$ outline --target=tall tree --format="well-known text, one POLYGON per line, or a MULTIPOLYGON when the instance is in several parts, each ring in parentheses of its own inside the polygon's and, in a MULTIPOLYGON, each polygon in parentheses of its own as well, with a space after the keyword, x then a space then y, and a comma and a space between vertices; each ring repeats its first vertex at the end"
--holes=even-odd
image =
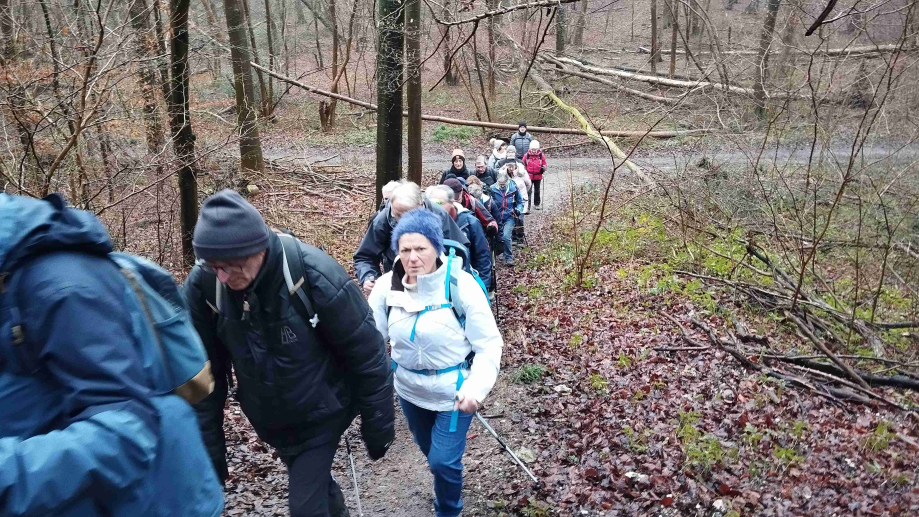
POLYGON ((585 30, 586 30, 587 22, 588 0, 580 0, 578 7, 578 17, 573 38, 573 44, 579 48, 583 47, 583 38, 585 30))
MULTIPOLYGON (((489 50, 488 85, 489 93, 493 98, 496 92, 495 70, 496 58, 495 32, 496 16, 488 17, 487 27, 489 50)), ((487 10, 491 11, 496 8, 497 1, 493 0, 486 0, 487 10)), ((525 25, 526 19, 524 18, 523 24, 525 25)), ((526 14, 524 9, 524 15, 526 14)))
POLYGON ((10 57, 14 53, 13 36, 13 26, 12 11, 9 4, 9 0, 0 0, 0 57, 10 57))
POLYGON ((677 39, 679 32, 679 8, 677 4, 677 0, 668 0, 667 3, 668 10, 670 14, 669 18, 671 23, 671 39, 669 75, 672 79, 675 74, 676 66, 676 57, 677 39))
POLYGON ((143 114, 146 126, 148 152, 152 157, 161 152, 165 143, 163 129, 157 102, 159 93, 157 74, 154 64, 149 58, 157 54, 157 48, 153 31, 149 20, 151 12, 147 5, 146 0, 131 0, 129 7, 129 14, 131 23, 137 35, 138 43, 136 51, 138 58, 138 73, 144 105, 143 114))
POLYGON ((422 123, 421 119, 422 111, 421 50, 421 0, 407 0, 405 27, 406 57, 407 90, 406 94, 408 107, 408 179, 420 185, 422 180, 422 144, 421 137, 422 123))
POLYGON ((754 86, 754 97, 756 108, 756 113, 761 117, 765 116, 766 108, 766 102, 765 82, 768 75, 768 68, 769 50, 771 46, 777 16, 780 6, 780 0, 768 0, 766 16, 764 18, 759 45, 756 72, 756 80, 754 86))
POLYGON ((657 0, 651 0, 650 5, 651 29, 651 57, 650 61, 652 73, 656 74, 657 62, 661 59, 659 53, 658 23, 657 18, 657 0))
POLYGON ((378 205, 382 198, 382 186, 391 181, 400 179, 402 174, 402 142, 403 126, 402 121, 403 101, 402 96, 403 66, 402 61, 404 42, 404 8, 401 0, 379 0, 377 66, 377 92, 378 108, 377 112, 376 185, 376 201, 378 205))
POLYGON ((170 47, 171 60, 170 121, 174 150, 181 166, 178 176, 180 203, 180 223, 182 238, 183 259, 187 268, 194 264, 194 251, 192 245, 192 238, 198 215, 197 174, 195 151, 195 136, 192 130, 190 118, 188 57, 189 51, 188 17, 190 0, 171 0, 171 23, 172 35, 170 47))
POLYGON ((247 27, 244 11, 243 0, 224 0, 225 13, 231 50, 231 61, 233 70, 237 109, 237 123, 240 134, 239 144, 240 148, 241 171, 263 171, 264 167, 257 123, 257 111, 255 107, 255 101, 250 62, 249 43, 247 36, 247 27))
POLYGON ((556 53, 560 55, 564 54, 567 34, 567 29, 566 12, 567 8, 565 4, 557 6, 556 21, 556 53))

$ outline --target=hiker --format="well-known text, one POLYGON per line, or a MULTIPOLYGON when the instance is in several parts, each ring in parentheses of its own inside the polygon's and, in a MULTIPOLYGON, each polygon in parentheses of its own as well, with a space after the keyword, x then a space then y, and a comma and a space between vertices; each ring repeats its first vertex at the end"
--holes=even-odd
MULTIPOLYGON (((444 184, 452 189, 454 193, 454 200, 466 209, 470 211, 477 219, 486 235, 495 236, 498 232, 498 226, 494 219, 493 214, 488 210, 484 206, 481 202, 469 195, 461 181, 455 177, 447 180, 444 184)), ((469 179, 481 183, 476 177, 471 175, 469 179)))
POLYGON ((499 169, 496 165, 498 161, 506 158, 507 154, 507 143, 500 139, 492 139, 490 140, 493 150, 487 161, 487 166, 497 171, 499 169))
POLYGON ((451 156, 451 166, 443 172, 439 183, 444 183, 444 181, 450 178, 458 178, 464 180, 469 177, 470 173, 466 167, 464 152, 460 149, 455 149, 451 156))
POLYGON ((475 166, 475 174, 469 177, 475 177, 482 181, 487 187, 493 185, 495 181, 496 172, 494 168, 488 166, 485 158, 483 155, 479 155, 476 159, 475 166))
POLYGON ((484 230, 472 211, 468 210, 461 204, 455 201, 455 191, 448 185, 436 185, 427 188, 425 192, 426 197, 446 210, 466 236, 470 243, 468 248, 471 267, 478 272, 480 278, 487 287, 491 284, 492 264, 491 254, 484 230))
POLYGON ((502 169, 506 171, 511 180, 516 183, 524 204, 524 208, 521 214, 527 214, 528 212, 529 195, 532 188, 532 183, 522 166, 519 162, 514 161, 505 165, 502 169))
POLYGON ((514 266, 512 242, 513 230, 524 208, 524 202, 516 183, 510 180, 506 167, 498 172, 496 184, 492 186, 491 191, 495 206, 493 212, 499 227, 499 235, 503 245, 503 253, 504 265, 514 266))
MULTIPOLYGON (((170 365, 163 361, 157 335, 131 282, 116 261, 111 240, 103 224, 91 213, 66 206, 59 193, 39 200, 0 193, 0 349, 0 515, 7 516, 123 517, 166 516, 216 517, 223 512, 223 491, 212 466, 190 405, 172 392, 170 365)), ((181 326, 188 314, 183 306, 174 309, 180 317, 171 327, 181 326)), ((171 282, 168 273, 144 261, 171 282)), ((143 259, 122 255, 134 265, 143 259)), ((174 282, 168 287, 181 300, 174 282)), ((201 349, 199 366, 206 365, 201 349)))
POLYGON ((389 202, 392 196, 392 193, 401 182, 399 181, 391 181, 381 188, 382 199, 378 208, 370 217, 368 221, 368 228, 372 225, 373 221, 378 214, 385 209, 386 206, 389 202))
POLYGON ((203 201, 192 244, 199 261, 188 276, 184 288, 194 322, 211 359, 217 383, 214 393, 196 406, 199 421, 215 467, 224 481, 228 476, 223 420, 231 366, 239 383, 237 394, 242 410, 262 440, 271 445, 288 468, 290 516, 348 516, 341 490, 329 472, 341 437, 358 413, 362 417, 361 433, 371 459, 382 459, 395 436, 391 369, 382 337, 374 326, 370 310, 358 286, 335 260, 319 249, 303 243, 289 235, 273 232, 267 227, 260 213, 233 190, 223 190, 203 201))
POLYGON ((474 414, 480 407, 494 385, 499 371, 503 342, 483 290, 476 280, 445 255, 444 239, 439 218, 425 210, 415 209, 402 217, 393 232, 393 245, 399 255, 392 271, 381 277, 369 297, 377 327, 392 346, 392 364, 395 371, 395 387, 403 413, 415 442, 426 457, 434 479, 434 509, 438 517, 456 516, 462 513, 462 457, 465 449, 467 432, 474 414))
POLYGON ((425 200, 418 185, 412 182, 403 182, 394 190, 392 199, 386 208, 378 214, 364 236, 360 245, 354 254, 354 267, 358 282, 368 296, 380 274, 390 271, 396 255, 391 246, 391 233, 402 214, 422 206, 438 215, 441 219, 444 233, 449 239, 457 241, 466 246, 470 243, 450 216, 438 206, 425 200), (380 272, 381 262, 383 271, 380 272))
POLYGON ((536 140, 532 140, 529 145, 529 149, 522 159, 524 167, 532 183, 533 189, 533 195, 530 200, 537 210, 541 210, 540 188, 542 179, 547 167, 547 161, 545 155, 540 149, 540 143, 536 140))
POLYGON ((504 159, 496 161, 495 170, 498 170, 505 165, 510 163, 514 163, 521 167, 523 166, 523 162, 516 158, 516 150, 514 146, 508 145, 506 149, 506 156, 504 159))
POLYGON ((527 129, 527 123, 524 121, 518 121, 518 131, 510 138, 509 145, 514 145, 516 152, 516 157, 518 160, 522 159, 524 155, 528 150, 533 138, 527 129))

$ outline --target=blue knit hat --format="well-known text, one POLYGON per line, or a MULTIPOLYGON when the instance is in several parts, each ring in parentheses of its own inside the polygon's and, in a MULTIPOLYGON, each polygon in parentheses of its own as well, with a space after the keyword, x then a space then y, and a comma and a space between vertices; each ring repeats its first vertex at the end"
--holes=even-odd
POLYGON ((193 246, 196 256, 203 260, 222 260, 248 257, 268 248, 270 231, 258 210, 233 190, 225 189, 207 198, 202 205, 193 236, 193 246))
POLYGON ((441 219, 435 214, 423 207, 419 207, 406 213, 401 216, 393 231, 391 241, 392 249, 398 253, 398 242, 402 235, 414 233, 420 234, 427 238, 439 254, 443 253, 444 249, 443 242, 443 232, 441 219))

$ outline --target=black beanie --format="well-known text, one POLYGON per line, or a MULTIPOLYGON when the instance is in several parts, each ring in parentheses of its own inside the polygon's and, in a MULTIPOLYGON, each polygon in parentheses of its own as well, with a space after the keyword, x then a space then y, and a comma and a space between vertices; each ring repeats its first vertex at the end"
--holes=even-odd
POLYGON ((193 246, 196 256, 203 260, 219 260, 249 257, 268 248, 269 235, 270 231, 258 210, 241 197, 236 191, 225 189, 207 198, 202 205, 193 236, 193 246))
POLYGON ((526 121, 519 121, 518 124, 518 130, 520 126, 527 127, 527 125, 526 121))

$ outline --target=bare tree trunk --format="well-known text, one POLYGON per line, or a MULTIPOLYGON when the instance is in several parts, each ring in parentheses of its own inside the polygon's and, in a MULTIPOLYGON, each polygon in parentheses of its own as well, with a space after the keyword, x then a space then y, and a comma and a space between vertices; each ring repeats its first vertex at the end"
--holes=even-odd
MULTIPOLYGON (((202 0, 207 20, 209 24, 215 32, 215 38, 219 43, 226 44, 226 39, 217 20, 216 14, 210 1, 211 0, 202 0)), ((221 67, 220 50, 218 49, 214 49, 215 54, 212 60, 212 64, 213 76, 215 80, 220 78, 221 74, 221 67)))
POLYGON ((567 34, 566 9, 565 3, 557 7, 556 20, 556 55, 563 55, 565 51, 566 38, 567 34))
MULTIPOLYGON (((243 12, 245 26, 247 29, 251 47, 247 51, 251 60, 257 64, 262 65, 259 57, 250 14, 248 0, 238 0, 243 12)), ((260 102, 262 107, 261 111, 264 117, 268 117, 268 111, 267 107, 271 105, 271 100, 268 96, 268 92, 263 74, 260 70, 256 69, 256 74, 258 79, 259 85, 260 102)), ((249 98, 254 99, 254 97, 249 98)))
POLYGON ((181 164, 178 179, 180 201, 182 246, 184 264, 187 268, 193 266, 195 257, 192 242, 192 238, 198 214, 197 173, 195 150, 195 138, 190 121, 188 55, 189 47, 188 22, 189 0, 172 0, 171 26, 172 30, 171 47, 172 78, 170 104, 170 120, 174 150, 181 164))
POLYGON ((407 88, 406 96, 408 113, 408 166, 407 175, 408 179, 420 185, 422 180, 422 118, 421 47, 421 0, 408 0, 406 6, 405 33, 407 88))
POLYGON ((677 40, 679 32, 679 10, 676 2, 679 0, 669 0, 668 5, 668 9, 670 13, 671 29, 671 46, 669 70, 669 77, 674 78, 676 67, 676 56, 677 40))
MULTIPOLYGON (((328 12, 329 18, 332 25, 332 55, 331 72, 332 82, 330 90, 334 93, 338 93, 339 45, 339 33, 337 19, 336 4, 335 0, 329 0, 328 12)), ((335 121, 335 114, 337 103, 336 99, 320 100, 319 107, 319 111, 321 127, 323 132, 328 132, 334 127, 335 121)))
POLYGON ((9 0, 0 0, 0 55, 6 58, 10 57, 15 53, 13 37, 13 25, 12 12, 9 5, 9 0))
MULTIPOLYGON (((264 0, 264 4, 266 15, 266 21, 267 41, 269 56, 269 68, 274 70, 276 65, 276 58, 274 38, 275 27, 270 8, 270 0, 264 0)), ((268 82, 267 102, 265 102, 265 116, 270 119, 274 119, 274 99, 273 80, 269 75, 268 82)), ((334 10, 335 0, 330 0, 330 9, 334 10)))
POLYGON ((246 22, 244 12, 243 0, 224 0, 225 12, 231 49, 231 59, 234 75, 237 109, 237 122, 240 133, 240 168, 243 173, 248 170, 262 172, 264 168, 257 121, 257 112, 255 105, 248 42, 246 36, 246 22))
MULTIPOLYGON (((444 57, 443 64, 445 75, 445 82, 447 86, 455 86, 459 84, 459 79, 457 75, 457 70, 456 65, 451 58, 451 36, 448 28, 441 27, 441 30, 447 32, 443 36, 444 42, 443 47, 444 57)), ((452 15, 445 4, 442 13, 443 20, 449 21, 452 17, 452 15)))
POLYGON ((579 8, 578 19, 573 37, 573 43, 576 47, 581 48, 583 47, 583 38, 587 23, 587 14, 588 0, 581 0, 579 3, 579 8))
MULTIPOLYGON (((141 92, 144 103, 143 111, 146 127, 148 155, 154 158, 161 152, 165 144, 163 127, 160 119, 158 105, 158 84, 156 72, 153 63, 148 58, 156 55, 157 51, 154 33, 149 22, 150 13, 146 0, 132 0, 129 7, 129 15, 131 19, 131 23, 136 32, 139 43, 137 47, 138 63, 138 73, 141 85, 141 92)), ((157 180, 162 174, 162 166, 158 165, 155 169, 157 180)))
POLYGON ((397 0, 379 0, 378 26, 377 79, 377 97, 378 103, 376 149, 376 205, 382 201, 381 189, 387 182, 400 179, 402 174, 402 137, 403 131, 402 116, 403 94, 402 96, 404 31, 404 11, 402 3, 397 0))
POLYGON ((652 74, 656 74, 657 67, 657 63, 660 59, 658 34, 657 13, 657 0, 651 0, 650 4, 651 30, 651 56, 650 61, 652 74))
MULTIPOLYGON (((495 48, 495 17, 489 17, 487 24, 488 42, 489 48, 488 52, 489 58, 489 64, 487 77, 489 94, 493 97, 496 93, 495 68, 496 57, 495 48)), ((487 0, 486 5, 489 11, 494 9, 496 5, 495 0, 487 0)), ((524 10, 523 15, 524 32, 526 21, 526 10, 524 10)))
POLYGON ((780 0, 768 0, 767 11, 763 24, 759 46, 759 53, 757 61, 756 74, 756 80, 754 86, 754 98, 756 106, 755 110, 758 116, 764 117, 766 112, 766 103, 765 82, 768 75, 768 67, 769 49, 771 45, 776 20, 780 5, 780 0))
MULTIPOLYGON (((152 10, 154 17, 154 25, 156 33, 157 46, 159 50, 160 55, 164 56, 168 54, 166 44, 167 39, 171 40, 172 36, 165 31, 161 20, 161 7, 160 0, 153 0, 152 5, 152 10)), ((171 96, 170 87, 171 82, 170 71, 170 61, 164 58, 159 60, 160 83, 164 100, 169 104, 171 96)))

